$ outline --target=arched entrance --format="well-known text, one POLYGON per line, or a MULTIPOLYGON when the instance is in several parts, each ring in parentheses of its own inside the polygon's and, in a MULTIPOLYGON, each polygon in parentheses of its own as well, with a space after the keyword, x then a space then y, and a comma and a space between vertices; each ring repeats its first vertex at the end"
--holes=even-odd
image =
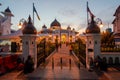
POLYGON ((64 34, 62 34, 61 38, 61 42, 64 43, 66 43, 67 39, 67 36, 64 34))

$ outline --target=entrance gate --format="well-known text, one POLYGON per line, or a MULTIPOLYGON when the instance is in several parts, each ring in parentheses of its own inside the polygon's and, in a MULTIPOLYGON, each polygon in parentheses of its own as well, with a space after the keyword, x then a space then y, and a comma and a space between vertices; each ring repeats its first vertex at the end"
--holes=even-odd
POLYGON ((64 34, 62 34, 62 35, 61 39, 62 38, 61 42, 64 43, 66 43, 67 39, 67 36, 64 34))

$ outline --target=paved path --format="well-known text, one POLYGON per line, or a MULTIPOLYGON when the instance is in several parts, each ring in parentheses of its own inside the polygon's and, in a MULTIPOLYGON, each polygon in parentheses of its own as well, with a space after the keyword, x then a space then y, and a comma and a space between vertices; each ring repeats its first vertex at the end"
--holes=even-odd
POLYGON ((40 79, 44 80, 45 79, 50 80, 54 80, 52 79, 57 80, 72 80, 70 79, 75 80, 88 79, 97 80, 99 77, 94 73, 96 72, 91 72, 87 71, 84 67, 82 67, 79 69, 75 63, 72 57, 73 56, 69 54, 69 49, 70 48, 66 47, 66 45, 62 45, 62 47, 57 51, 59 52, 54 52, 56 53, 51 56, 53 57, 50 57, 49 61, 45 68, 42 68, 40 67, 34 71, 34 72, 27 75, 29 79, 30 80, 34 80, 32 79, 36 80, 40 79), (62 58, 63 66, 61 70, 60 62, 60 58, 62 58), (52 58, 54 58, 54 69, 52 69, 52 58), (71 61, 72 67, 71 65, 71 69, 70 71, 69 63, 69 59, 71 59, 71 61))
POLYGON ((62 45, 62 48, 59 48, 58 52, 56 52, 50 56, 49 57, 47 60, 46 64, 47 62, 47 65, 45 67, 41 66, 40 66, 32 73, 25 75, 22 73, 21 75, 21 72, 19 72, 13 71, 4 75, 0 77, 0 80, 107 80, 103 78, 105 77, 99 76, 97 76, 95 72, 90 72, 86 70, 82 65, 79 70, 79 68, 78 68, 73 59, 73 56, 69 54, 69 48, 64 45, 62 45), (60 64, 60 60, 61 56, 63 61, 63 66, 61 70, 60 64), (54 58, 54 69, 52 69, 52 58, 54 58), (71 59, 71 65, 72 63, 71 69, 70 71, 69 64, 69 59, 71 59))

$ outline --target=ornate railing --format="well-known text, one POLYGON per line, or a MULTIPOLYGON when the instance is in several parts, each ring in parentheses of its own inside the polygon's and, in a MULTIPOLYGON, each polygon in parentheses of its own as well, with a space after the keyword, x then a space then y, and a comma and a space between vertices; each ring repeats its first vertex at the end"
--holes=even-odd
POLYGON ((110 44, 105 45, 105 44, 101 46, 101 51, 104 52, 120 52, 120 45, 110 45, 112 44, 108 45, 110 44))

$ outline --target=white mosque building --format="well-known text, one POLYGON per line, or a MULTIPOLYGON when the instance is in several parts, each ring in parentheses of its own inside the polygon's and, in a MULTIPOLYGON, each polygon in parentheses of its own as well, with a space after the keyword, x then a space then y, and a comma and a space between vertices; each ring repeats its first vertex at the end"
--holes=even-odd
MULTIPOLYGON (((42 31, 41 29, 38 33, 37 31, 37 37, 38 35, 37 40, 39 40, 45 38, 47 39, 45 40, 52 41, 50 42, 55 43, 56 39, 58 42, 59 43, 66 43, 75 42, 76 37, 75 37, 78 32, 76 32, 74 28, 72 30, 70 26, 67 27, 67 29, 63 29, 60 23, 55 19, 51 24, 49 28, 48 29, 46 25, 43 25, 42 27, 42 31)), ((7 45, 5 44, 10 45, 15 45, 20 44, 18 45, 22 46, 20 35, 21 36, 23 35, 22 31, 26 25, 27 24, 26 20, 22 25, 21 24, 22 28, 17 30, 17 31, 12 30, 11 27, 12 23, 11 22, 11 18, 14 16, 10 10, 9 7, 3 12, 1 13, 5 15, 4 16, 0 15, 0 38, 1 42, 0 40, 0 45, 7 45)), ((19 49, 22 50, 22 48, 19 49)), ((12 46, 8 46, 10 47, 12 46)), ((8 48, 10 49, 12 48, 8 48)))
POLYGON ((11 21, 11 17, 15 16, 11 13, 11 12, 8 6, 7 10, 6 8, 4 12, 1 13, 5 16, 0 15, 0 35, 6 35, 11 34, 11 25, 12 25, 11 21))
POLYGON ((67 43, 74 42, 75 42, 75 38, 77 37, 75 37, 78 32, 76 32, 74 28, 72 30, 70 26, 67 27, 67 29, 63 29, 60 23, 55 19, 52 23, 51 22, 50 28, 46 28, 48 27, 45 25, 42 26, 42 30, 40 31, 38 35, 41 37, 46 37, 47 39, 48 40, 54 43, 56 39, 58 42, 66 43, 69 42, 67 43))

